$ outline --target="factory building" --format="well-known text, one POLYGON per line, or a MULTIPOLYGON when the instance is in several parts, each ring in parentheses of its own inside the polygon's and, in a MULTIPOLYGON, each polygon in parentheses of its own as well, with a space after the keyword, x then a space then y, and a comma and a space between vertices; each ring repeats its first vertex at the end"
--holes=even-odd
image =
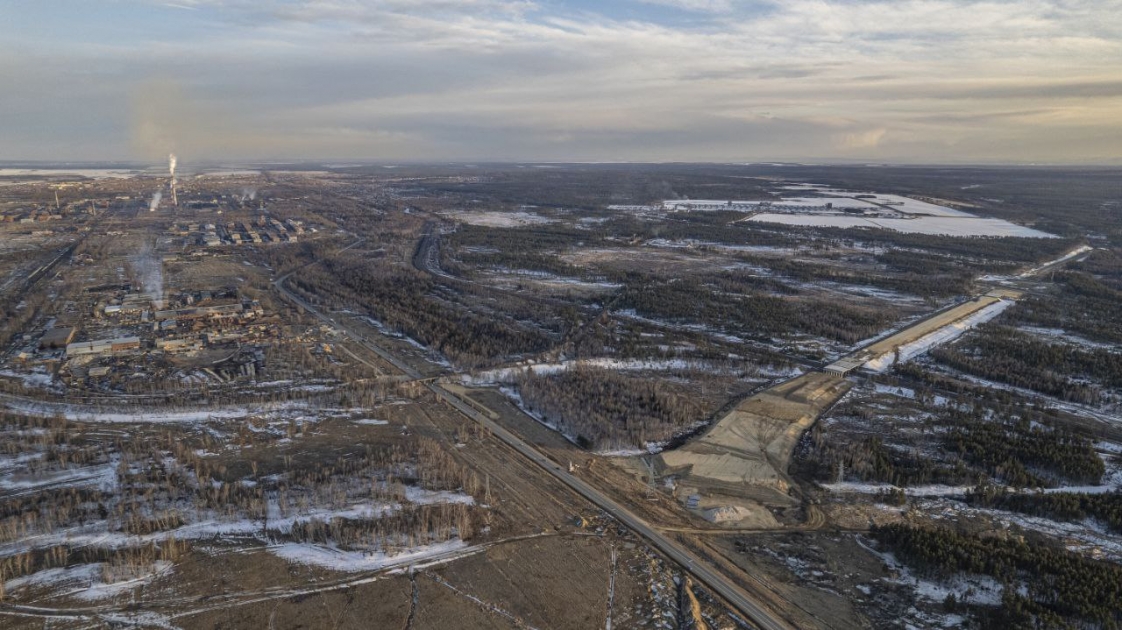
POLYGON ((244 308, 242 304, 231 304, 227 305, 188 308, 157 311, 154 318, 158 321, 174 319, 186 319, 236 317, 242 314, 244 308))
POLYGON ((67 357, 123 352, 140 348, 141 342, 140 337, 122 337, 122 338, 98 340, 71 343, 66 346, 66 353, 67 357))

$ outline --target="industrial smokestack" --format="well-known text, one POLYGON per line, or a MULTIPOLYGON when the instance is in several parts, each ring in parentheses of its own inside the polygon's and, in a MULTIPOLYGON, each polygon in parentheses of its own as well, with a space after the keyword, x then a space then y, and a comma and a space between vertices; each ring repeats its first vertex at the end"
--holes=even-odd
POLYGON ((58 193, 57 189, 54 193, 56 204, 56 210, 60 211, 60 205, 58 193))

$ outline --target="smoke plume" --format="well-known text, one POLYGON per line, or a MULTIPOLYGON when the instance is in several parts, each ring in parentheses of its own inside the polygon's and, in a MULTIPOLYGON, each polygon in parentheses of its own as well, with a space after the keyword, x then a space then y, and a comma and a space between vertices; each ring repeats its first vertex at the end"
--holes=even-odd
POLYGON ((143 247, 129 259, 136 280, 142 285, 144 293, 151 299, 155 308, 160 309, 164 304, 164 288, 162 270, 162 262, 149 244, 145 243, 143 247))
POLYGON ((175 153, 169 153, 168 159, 169 163, 170 183, 170 188, 172 196, 172 202, 174 206, 178 207, 177 190, 177 181, 175 172, 177 164, 177 159, 175 153))
POLYGON ((162 192, 156 191, 152 197, 149 206, 149 212, 155 212, 162 198, 162 192))

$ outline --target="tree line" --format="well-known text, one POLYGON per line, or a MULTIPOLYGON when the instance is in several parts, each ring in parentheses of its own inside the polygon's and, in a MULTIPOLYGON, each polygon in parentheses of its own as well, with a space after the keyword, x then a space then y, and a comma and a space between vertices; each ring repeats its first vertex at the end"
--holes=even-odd
POLYGON ((1047 342, 1008 326, 985 324, 957 344, 936 348, 930 353, 935 359, 963 372, 1051 395, 1061 399, 1088 404, 1100 403, 1103 387, 1113 389, 1122 388, 1122 355, 1107 348, 1083 348, 1073 344, 1047 342))
POLYGON ((1122 533, 1122 491, 1098 493, 1057 492, 1053 493, 1025 493, 1009 492, 1002 488, 987 484, 977 487, 966 495, 966 502, 975 506, 1015 512, 1057 520, 1076 522, 1091 518, 1102 522, 1115 532, 1122 533))

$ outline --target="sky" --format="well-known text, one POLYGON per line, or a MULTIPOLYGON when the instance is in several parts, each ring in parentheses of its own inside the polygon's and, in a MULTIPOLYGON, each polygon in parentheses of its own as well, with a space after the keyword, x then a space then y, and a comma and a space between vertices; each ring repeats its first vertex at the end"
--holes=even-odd
POLYGON ((1122 0, 329 0, 0 0, 0 160, 156 161, 175 151, 183 162, 276 160, 435 161, 785 161, 903 163, 1122 163, 1122 0))

